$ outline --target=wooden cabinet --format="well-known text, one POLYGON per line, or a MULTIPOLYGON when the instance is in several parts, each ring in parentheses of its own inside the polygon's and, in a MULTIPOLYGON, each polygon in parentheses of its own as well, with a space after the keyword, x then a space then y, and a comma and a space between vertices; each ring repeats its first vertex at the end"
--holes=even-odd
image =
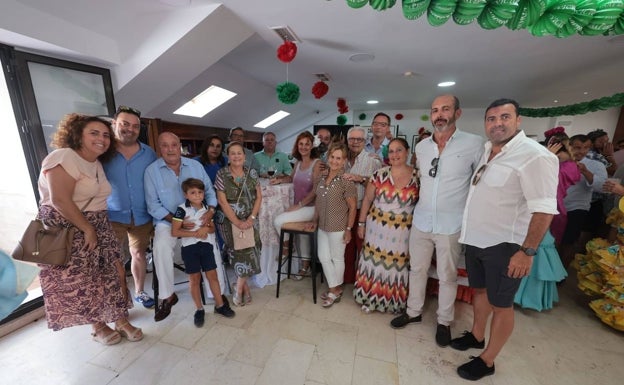
MULTIPOLYGON (((228 143, 229 128, 225 128, 183 124, 172 122, 164 121, 160 119, 142 118, 142 124, 147 125, 147 141, 155 150, 160 157, 157 145, 157 138, 160 133, 165 132, 171 132, 175 134, 180 138, 182 149, 182 155, 189 157, 194 157, 199 155, 202 144, 205 139, 212 135, 217 135, 222 138, 225 143, 228 143)), ((262 133, 246 131, 245 146, 255 152, 262 150, 262 133)))

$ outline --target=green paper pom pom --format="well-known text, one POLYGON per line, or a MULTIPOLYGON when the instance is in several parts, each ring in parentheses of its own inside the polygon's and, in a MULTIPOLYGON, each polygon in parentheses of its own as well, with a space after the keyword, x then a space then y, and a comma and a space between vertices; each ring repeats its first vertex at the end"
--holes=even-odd
POLYGON ((420 116, 421 121, 429 121, 429 116, 426 114, 424 114, 420 116))
POLYGON ((278 94, 278 98, 282 103, 287 104, 293 104, 297 102, 299 98, 300 94, 300 88, 296 84, 289 82, 284 82, 279 84, 276 88, 277 94, 278 94))
POLYGON ((360 8, 364 6, 368 3, 368 0, 347 0, 347 3, 349 7, 356 9, 360 8))
POLYGON ((338 125, 341 126, 345 125, 347 121, 347 116, 345 115, 339 115, 336 120, 338 125))
POLYGON ((364 120, 366 119, 366 115, 365 113, 361 113, 359 116, 359 120, 364 120))

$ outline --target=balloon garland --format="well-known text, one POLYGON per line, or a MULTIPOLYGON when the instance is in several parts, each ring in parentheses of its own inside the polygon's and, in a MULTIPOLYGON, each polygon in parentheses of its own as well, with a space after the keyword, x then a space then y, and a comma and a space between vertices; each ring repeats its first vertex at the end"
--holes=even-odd
POLYGON ((619 93, 609 97, 605 97, 586 102, 565 106, 545 108, 519 108, 519 115, 530 117, 555 117, 562 116, 579 115, 600 110, 604 110, 615 107, 624 106, 624 93, 619 93))
MULTIPOLYGON (((439 26, 445 23, 451 18, 457 25, 467 25, 476 20, 483 29, 494 29, 504 26, 512 30, 527 29, 535 36, 555 36, 561 38, 568 37, 576 33, 587 36, 604 35, 624 35, 624 0, 402 0, 402 11, 405 18, 411 20, 417 19, 425 14, 430 25, 439 26)), ((346 0, 348 6, 355 9, 364 7, 368 3, 374 10, 383 11, 392 8, 397 0, 346 0)))

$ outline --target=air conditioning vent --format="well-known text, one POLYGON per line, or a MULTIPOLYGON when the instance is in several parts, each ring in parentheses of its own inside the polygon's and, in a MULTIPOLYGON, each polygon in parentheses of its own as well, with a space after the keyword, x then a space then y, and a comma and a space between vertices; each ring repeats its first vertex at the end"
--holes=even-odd
POLYGON ((293 32, 291 28, 287 26, 277 26, 273 27, 269 28, 274 31, 281 39, 285 41, 289 41, 295 43, 299 43, 301 42, 294 32, 293 32))
POLYGON ((330 81, 330 77, 328 74, 324 73, 318 73, 313 75, 319 80, 325 82, 330 81))

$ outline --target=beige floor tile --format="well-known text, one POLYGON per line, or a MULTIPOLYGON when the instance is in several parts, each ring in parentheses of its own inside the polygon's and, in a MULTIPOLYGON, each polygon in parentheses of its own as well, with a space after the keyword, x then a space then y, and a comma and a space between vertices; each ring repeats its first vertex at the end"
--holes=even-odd
POLYGON ((366 357, 356 356, 355 358, 353 374, 353 384, 364 385, 386 385, 399 384, 399 374, 398 376, 397 366, 388 362, 373 359, 366 357))
POLYGON ((299 384, 303 383, 315 349, 314 345, 299 342, 285 339, 280 339, 277 343, 262 372, 255 385, 284 385, 299 384))

